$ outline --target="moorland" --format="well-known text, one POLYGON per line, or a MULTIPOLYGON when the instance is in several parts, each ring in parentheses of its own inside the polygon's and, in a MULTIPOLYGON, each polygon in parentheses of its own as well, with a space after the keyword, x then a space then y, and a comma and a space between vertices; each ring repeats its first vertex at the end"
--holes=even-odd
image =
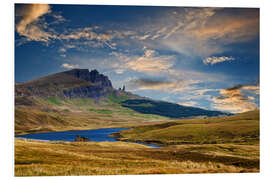
POLYGON ((204 110, 199 108, 183 106, 163 101, 157 101, 135 95, 122 89, 115 90, 107 77, 94 71, 76 69, 70 71, 59 73, 24 83, 15 83, 15 135, 45 132, 107 128, 115 127, 130 128, 126 130, 113 134, 119 141, 115 142, 76 142, 54 141, 41 141, 15 138, 15 176, 40 176, 73 175, 144 174, 171 174, 190 173, 259 172, 260 157, 259 144, 259 127, 260 121, 259 110, 232 115, 224 112, 204 110), (153 148, 143 145, 129 142, 144 142, 157 144, 163 146, 160 148, 153 148))

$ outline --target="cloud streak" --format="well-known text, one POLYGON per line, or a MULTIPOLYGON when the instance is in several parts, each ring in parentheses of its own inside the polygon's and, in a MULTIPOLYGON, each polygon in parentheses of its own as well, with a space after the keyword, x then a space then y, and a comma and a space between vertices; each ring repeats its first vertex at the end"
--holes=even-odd
POLYGON ((227 111, 235 113, 239 113, 253 110, 258 109, 257 103, 251 102, 256 99, 252 96, 249 96, 244 93, 243 90, 250 90, 256 93, 259 93, 256 91, 260 88, 257 86, 253 86, 239 85, 234 87, 226 89, 220 90, 220 95, 216 97, 213 98, 213 101, 212 108, 220 110, 227 111))
POLYGON ((149 39, 156 40, 155 42, 160 44, 164 48, 168 48, 177 52, 191 56, 196 56, 205 57, 224 52, 228 50, 228 47, 224 47, 229 44, 249 41, 259 35, 259 11, 250 9, 230 9, 231 13, 224 13, 228 10, 225 8, 183 8, 172 12, 170 11, 164 11, 159 22, 151 25, 152 31, 148 29, 144 30, 149 32, 149 39))
POLYGON ((36 41, 47 42, 51 40, 49 39, 55 39, 56 37, 57 36, 52 33, 45 30, 46 29, 47 29, 46 23, 42 22, 42 21, 41 17, 47 14, 51 13, 50 6, 46 4, 28 4, 26 5, 22 5, 18 7, 18 10, 16 7, 16 14, 15 14, 19 19, 18 23, 16 25, 16 29, 18 33, 22 36, 27 37, 25 38, 29 41, 36 41))
POLYGON ((193 89, 192 85, 199 83, 199 81, 190 80, 184 81, 186 80, 174 80, 170 81, 160 80, 146 79, 142 78, 140 79, 134 79, 130 80, 127 84, 127 88, 133 91, 136 90, 158 90, 166 92, 175 93, 182 92, 184 91, 193 89))
POLYGON ((141 72, 151 74, 159 73, 164 72, 168 72, 172 68, 175 63, 175 56, 159 55, 156 51, 148 49, 145 49, 143 55, 139 56, 134 55, 132 56, 128 56, 124 54, 114 52, 110 54, 116 57, 120 60, 119 64, 115 64, 115 69, 119 72, 123 72, 126 70, 132 70, 137 72, 141 72))
POLYGON ((221 63, 227 61, 232 61, 236 59, 232 57, 220 56, 222 57, 211 56, 213 57, 208 57, 203 60, 204 65, 205 64, 209 64, 213 65, 219 63, 221 63))
POLYGON ((62 68, 69 69, 79 68, 79 65, 75 64, 71 64, 65 63, 61 65, 62 68))
POLYGON ((197 104, 197 102, 193 101, 189 101, 187 102, 182 102, 176 103, 183 106, 196 106, 197 104))
POLYGON ((48 43, 52 39, 57 39, 65 44, 70 43, 76 46, 80 46, 76 50, 82 50, 81 46, 93 48, 101 48, 108 47, 111 49, 116 49, 118 45, 131 44, 134 46, 140 46, 147 41, 150 48, 155 49, 157 48, 175 51, 190 56, 199 56, 202 58, 215 58, 220 60, 225 57, 217 57, 211 56, 223 52, 229 49, 225 45, 237 42, 245 42, 259 35, 259 15, 258 10, 254 10, 250 9, 246 10, 230 9, 231 13, 223 13, 227 10, 223 8, 181 8, 171 11, 164 11, 158 16, 157 20, 149 21, 138 29, 126 27, 122 29, 112 26, 108 29, 96 26, 64 30, 64 32, 54 32, 53 28, 49 28, 43 17, 50 14, 59 22, 64 22, 65 20, 61 15, 52 13, 49 5, 41 4, 30 4, 16 10, 16 17, 21 17, 16 26, 17 32, 22 36, 26 37, 28 41, 39 41, 48 43))

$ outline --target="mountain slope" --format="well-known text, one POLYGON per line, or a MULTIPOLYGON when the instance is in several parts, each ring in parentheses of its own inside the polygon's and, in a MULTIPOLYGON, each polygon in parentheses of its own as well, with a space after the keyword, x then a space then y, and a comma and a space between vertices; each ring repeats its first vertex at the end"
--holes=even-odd
POLYGON ((167 121, 171 118, 178 118, 198 116, 213 116, 226 115, 228 114, 216 111, 209 111, 197 108, 182 106, 176 104, 160 101, 156 101, 130 93, 120 89, 118 90, 114 89, 111 82, 108 77, 101 74, 96 70, 89 71, 88 69, 75 69, 58 73, 23 83, 15 83, 15 126, 16 132, 49 131, 72 129, 87 129, 105 127, 116 127, 133 125, 137 123, 154 123, 158 121, 167 121))
POLYGON ((107 99, 109 98, 122 106, 133 110, 139 113, 148 114, 154 114, 164 116, 171 118, 178 118, 194 116, 211 116, 228 115, 230 114, 217 111, 210 111, 193 107, 182 106, 177 104, 161 101, 155 101, 148 98, 141 97, 122 90, 117 90, 112 87, 112 84, 108 77, 101 74, 96 70, 89 71, 88 69, 74 69, 72 70, 58 73, 34 80, 28 82, 15 85, 16 105, 29 105, 34 104, 33 97, 37 97, 48 98, 53 97, 62 99, 87 98, 91 98, 95 99, 97 103, 102 99, 107 99))

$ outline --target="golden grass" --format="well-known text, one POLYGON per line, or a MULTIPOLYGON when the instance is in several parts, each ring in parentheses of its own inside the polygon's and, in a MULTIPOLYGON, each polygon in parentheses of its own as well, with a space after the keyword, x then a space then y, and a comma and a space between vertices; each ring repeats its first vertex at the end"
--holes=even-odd
POLYGON ((150 141, 160 144, 168 145, 177 144, 219 144, 223 143, 246 144, 259 144, 259 111, 254 111, 233 116, 227 117, 191 120, 180 120, 164 123, 152 125, 138 127, 120 132, 120 140, 138 141, 145 142, 150 141))
POLYGON ((122 142, 88 142, 84 143, 76 142, 45 142, 15 139, 15 176, 50 176, 83 175, 104 175, 127 174, 169 174, 192 173, 222 173, 229 172, 233 173, 240 172, 259 172, 259 146, 243 145, 193 145, 173 146, 155 149, 144 146, 139 144, 122 142))

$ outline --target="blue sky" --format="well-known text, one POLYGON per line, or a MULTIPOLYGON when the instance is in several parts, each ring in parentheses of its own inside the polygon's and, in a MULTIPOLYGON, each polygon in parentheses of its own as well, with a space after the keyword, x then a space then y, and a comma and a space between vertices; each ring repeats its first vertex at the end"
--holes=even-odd
POLYGON ((200 8, 166 7, 120 6, 70 5, 23 4, 16 4, 15 9, 15 82, 22 82, 69 69, 78 68, 96 69, 110 78, 115 88, 126 85, 126 90, 144 96, 159 100, 163 100, 191 106, 237 113, 253 110, 259 108, 259 9, 243 8, 200 8))

